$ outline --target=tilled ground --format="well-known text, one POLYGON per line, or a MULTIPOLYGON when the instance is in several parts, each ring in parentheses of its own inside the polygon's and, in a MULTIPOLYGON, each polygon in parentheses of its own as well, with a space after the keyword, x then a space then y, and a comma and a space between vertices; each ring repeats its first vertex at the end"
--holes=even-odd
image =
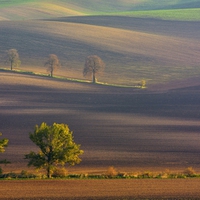
POLYGON ((106 199, 110 200, 115 199, 122 200, 129 199, 196 199, 200 198, 200 183, 199 179, 168 179, 164 180, 156 179, 158 180, 150 179, 141 179, 139 180, 28 180, 30 181, 22 180, 0 181, 0 199, 68 199, 72 200, 79 199, 106 199))
MULTIPOLYGON (((181 90, 165 92, 165 93, 121 88, 105 87, 96 85, 72 83, 53 79, 9 73, 0 73, 0 121, 1 131, 4 137, 9 138, 9 145, 1 156, 11 161, 11 165, 1 166, 5 172, 19 172, 26 168, 27 162, 23 159, 25 154, 37 149, 28 137, 30 132, 34 130, 34 126, 44 121, 50 124, 54 122, 61 123, 67 123, 74 132, 75 142, 79 144, 84 151, 81 163, 77 169, 81 173, 93 173, 98 171, 105 172, 109 166, 115 166, 119 171, 132 172, 147 170, 151 171, 178 170, 183 170, 191 165, 198 173, 199 167, 200 140, 199 133, 200 127, 199 122, 200 98, 199 87, 188 88, 181 90)), ((135 199, 198 199, 200 195, 200 179, 185 179, 161 180, 147 179, 137 180, 60 180, 0 181, 0 199, 135 199)))

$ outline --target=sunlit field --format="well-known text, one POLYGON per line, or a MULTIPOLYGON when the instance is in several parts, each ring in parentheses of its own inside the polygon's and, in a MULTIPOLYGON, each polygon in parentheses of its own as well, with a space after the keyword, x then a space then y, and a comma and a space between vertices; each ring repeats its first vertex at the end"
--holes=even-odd
POLYGON ((54 74, 56 75, 64 75, 70 78, 84 79, 82 74, 85 58, 89 55, 95 54, 101 57, 106 64, 106 67, 103 76, 97 77, 100 82, 129 85, 136 85, 145 79, 148 85, 155 84, 159 84, 179 79, 185 79, 200 75, 199 67, 200 59, 198 55, 200 46, 199 41, 199 22, 174 22, 155 20, 146 20, 123 17, 90 17, 81 19, 82 18, 63 18, 55 20, 45 21, 0 22, 1 28, 1 33, 0 38, 3 44, 0 48, 1 62, 0 64, 2 68, 10 68, 4 62, 3 56, 5 55, 5 51, 11 48, 15 48, 18 50, 22 63, 20 68, 24 70, 47 73, 44 64, 49 54, 53 53, 57 55, 63 67, 54 74), (141 26, 142 22, 148 26, 141 26), (104 20, 103 24, 101 20, 104 20))
POLYGON ((74 0, 67 0, 63 1, 59 0, 55 1, 55 0, 48 1, 30 0, 27 1, 21 0, 16 1, 12 0, 8 1, 0 0, 0 20, 16 20, 39 19, 43 19, 57 17, 75 16, 79 15, 83 16, 86 15, 106 15, 110 14, 117 15, 131 15, 148 18, 148 17, 175 20, 199 20, 199 12, 198 8, 200 7, 200 2, 193 0, 187 0, 175 1, 171 0, 163 2, 156 0, 151 1, 145 0, 130 1, 120 0, 109 0, 111 1, 101 0, 101 4, 99 1, 85 0, 84 1, 80 0, 72 1, 74 0))
MULTIPOLYGON (((65 166, 70 174, 93 175, 103 175, 111 165, 121 174, 160 173, 167 171, 173 173, 183 172, 187 167, 192 167, 200 175, 199 157, 200 153, 200 126, 199 122, 200 98, 200 3, 194 0, 168 1, 162 2, 158 0, 119 0, 101 1, 85 0, 46 1, 32 0, 8 1, 0 0, 0 130, 5 138, 9 138, 9 144, 4 153, 0 155, 0 160, 5 158, 12 163, 5 166, 1 165, 4 173, 20 173, 24 170, 43 177, 44 171, 37 171, 33 168, 28 168, 24 155, 39 149, 29 140, 29 133, 34 131, 35 125, 45 122, 49 125, 55 122, 68 124, 74 135, 74 140, 84 151, 81 164, 74 166, 65 166), (85 58, 90 55, 98 55, 106 64, 104 73, 97 76, 97 84, 90 84, 91 79, 83 77, 83 71, 85 58), (48 58, 49 54, 56 54, 62 66, 54 72, 54 77, 50 78, 44 65, 48 58), (5 62, 6 51, 13 48, 17 49, 21 60, 21 65, 10 71, 10 63, 5 62), (146 88, 140 88, 142 81, 146 82, 146 88)), ((172 179, 166 178, 118 179, 89 179, 72 180, 68 179, 36 180, 0 180, 0 199, 97 199, 121 200, 144 199, 190 199, 199 198, 199 178, 172 179)))

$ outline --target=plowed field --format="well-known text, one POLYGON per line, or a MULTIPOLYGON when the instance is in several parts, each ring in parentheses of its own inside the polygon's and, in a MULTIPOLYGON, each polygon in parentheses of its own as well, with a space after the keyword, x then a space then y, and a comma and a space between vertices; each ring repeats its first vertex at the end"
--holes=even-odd
POLYGON ((86 200, 91 199, 97 199, 95 200, 106 199, 112 200, 116 199, 120 200, 145 199, 199 199, 200 195, 199 186, 200 188, 200 181, 197 179, 188 179, 180 180, 182 179, 172 180, 148 180, 142 179, 144 180, 67 180, 33 181, 0 181, 0 199, 66 199, 75 200, 82 199, 86 200))
MULTIPOLYGON (((140 90, 128 88, 120 88, 71 82, 61 81, 55 79, 11 73, 0 72, 0 122, 2 135, 9 139, 9 145, 0 157, 10 160, 11 164, 2 167, 5 172, 19 172, 24 169, 29 170, 26 165, 27 161, 23 159, 25 154, 37 149, 29 139, 29 132, 33 131, 35 125, 44 121, 50 124, 54 122, 68 124, 70 129, 74 131, 74 141, 80 144, 84 151, 81 164, 72 168, 68 168, 70 173, 104 173, 110 165, 122 172, 155 171, 163 171, 167 168, 171 171, 181 171, 190 165, 199 173, 200 137, 199 113, 200 107, 200 96, 198 82, 193 87, 169 90, 162 91, 160 87, 157 91, 149 90, 140 90)), ((137 180, 60 180, 0 181, 0 199, 135 199, 144 199, 148 198, 157 199, 184 199, 199 198, 200 194, 199 190, 200 184, 199 179, 181 179, 165 180, 147 179, 137 180)))

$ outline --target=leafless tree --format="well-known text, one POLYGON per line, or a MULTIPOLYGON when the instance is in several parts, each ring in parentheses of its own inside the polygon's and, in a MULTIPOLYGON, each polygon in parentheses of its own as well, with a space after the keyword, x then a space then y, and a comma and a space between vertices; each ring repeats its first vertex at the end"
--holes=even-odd
POLYGON ((11 71, 15 65, 15 67, 21 66, 20 65, 21 63, 18 52, 16 49, 10 49, 5 53, 7 53, 6 58, 6 62, 9 62, 10 64, 10 65, 11 71))
POLYGON ((53 77, 53 72, 60 67, 60 63, 58 57, 54 54, 50 54, 48 59, 44 65, 45 66, 47 66, 47 70, 50 74, 51 77, 53 77))
POLYGON ((86 76, 91 77, 92 75, 92 82, 95 83, 96 83, 96 75, 99 74, 104 71, 105 65, 105 64, 99 56, 95 55, 91 55, 86 58, 84 67, 83 72, 83 76, 88 77, 86 76))

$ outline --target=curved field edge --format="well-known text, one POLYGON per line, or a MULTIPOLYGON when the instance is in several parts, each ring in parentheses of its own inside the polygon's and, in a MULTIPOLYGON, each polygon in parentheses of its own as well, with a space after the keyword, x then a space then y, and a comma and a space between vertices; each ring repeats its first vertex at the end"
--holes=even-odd
MULTIPOLYGON (((21 70, 14 69, 14 70, 2 69, 1 67, 0 71, 7 72, 24 74, 31 75, 39 76, 43 77, 47 77, 54 79, 56 79, 66 81, 70 81, 74 82, 85 83, 92 84, 92 81, 83 80, 81 79, 69 78, 62 76, 57 76, 49 77, 49 75, 50 74, 46 74, 34 72, 21 70)), ((96 81, 98 82, 94 83, 97 84, 105 86, 119 87, 124 88, 132 88, 145 89, 146 87, 146 85, 142 85, 142 82, 141 85, 135 85, 133 86, 127 85, 113 84, 101 82, 96 81)))

